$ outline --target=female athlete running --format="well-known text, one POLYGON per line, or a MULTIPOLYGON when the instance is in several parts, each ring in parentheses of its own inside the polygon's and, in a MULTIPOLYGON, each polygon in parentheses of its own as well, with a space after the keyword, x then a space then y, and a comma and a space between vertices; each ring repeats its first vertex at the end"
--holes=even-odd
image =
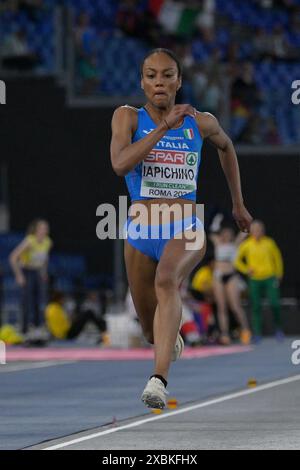
POLYGON ((141 85, 146 97, 146 105, 138 110, 129 106, 121 106, 115 110, 112 121, 111 162, 116 175, 125 176, 132 203, 127 224, 127 239, 125 243, 125 260, 129 286, 145 337, 155 348, 155 363, 154 374, 150 378, 142 395, 142 401, 150 408, 165 408, 167 380, 171 360, 175 360, 182 354, 183 340, 179 334, 182 306, 179 291, 180 284, 205 255, 205 240, 201 247, 193 250, 186 247, 192 233, 196 237, 203 233, 203 225, 196 215, 196 196, 197 178, 203 140, 207 137, 218 148, 221 164, 228 182, 233 204, 233 215, 240 229, 248 232, 252 218, 243 203, 237 157, 231 141, 211 114, 198 112, 189 104, 175 105, 175 97, 182 83, 181 65, 175 55, 167 49, 156 49, 147 54, 142 64, 141 85), (138 224, 135 218, 139 213, 138 224))

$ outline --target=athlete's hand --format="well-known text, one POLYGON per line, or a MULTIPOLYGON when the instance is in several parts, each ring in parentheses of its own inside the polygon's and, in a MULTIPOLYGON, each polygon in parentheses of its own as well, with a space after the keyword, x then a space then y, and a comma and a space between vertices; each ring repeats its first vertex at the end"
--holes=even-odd
POLYGON ((165 121, 168 127, 171 128, 175 126, 181 122, 185 116, 190 116, 194 118, 196 117, 197 112, 195 108, 188 104, 183 104, 179 105, 175 105, 167 116, 166 115, 165 121))
POLYGON ((21 273, 17 275, 16 276, 16 282, 18 286, 23 287, 25 286, 26 282, 25 276, 21 273))
POLYGON ((249 213, 246 208, 243 204, 238 204, 233 206, 232 214, 240 230, 247 233, 250 231, 250 226, 252 222, 253 218, 252 217, 249 213))

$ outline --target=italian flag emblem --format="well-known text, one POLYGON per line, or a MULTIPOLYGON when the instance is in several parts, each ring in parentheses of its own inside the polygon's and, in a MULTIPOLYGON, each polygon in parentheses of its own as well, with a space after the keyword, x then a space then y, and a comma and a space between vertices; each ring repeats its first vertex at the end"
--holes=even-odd
POLYGON ((184 129, 184 134, 185 138, 189 139, 190 140, 194 138, 194 134, 193 129, 189 128, 191 129, 184 129))

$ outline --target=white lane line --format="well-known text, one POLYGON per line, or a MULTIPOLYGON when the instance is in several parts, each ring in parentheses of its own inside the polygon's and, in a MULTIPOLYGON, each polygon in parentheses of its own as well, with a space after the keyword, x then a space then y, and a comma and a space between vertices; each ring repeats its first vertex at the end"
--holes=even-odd
POLYGON ((25 364, 12 366, 6 365, 4 365, 0 367, 0 374, 3 373, 7 373, 11 372, 29 370, 42 368, 60 365, 71 364, 72 364, 78 361, 45 361, 34 364, 30 364, 24 365, 25 364))
POLYGON ((134 422, 129 424, 98 432, 65 442, 60 443, 43 449, 41 450, 56 450, 82 442, 114 433, 119 431, 136 427, 151 422, 163 419, 195 410, 237 398, 253 394, 265 390, 300 380, 300 375, 296 375, 288 378, 271 382, 264 385, 258 386, 254 389, 244 390, 204 402, 198 404, 185 407, 178 410, 168 412, 168 413, 140 420, 134 422))

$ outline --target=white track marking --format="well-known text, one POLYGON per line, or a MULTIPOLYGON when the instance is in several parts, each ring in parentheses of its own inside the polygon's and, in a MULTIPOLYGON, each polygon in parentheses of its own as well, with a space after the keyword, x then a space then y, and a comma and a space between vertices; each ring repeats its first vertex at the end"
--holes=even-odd
POLYGON ((20 371, 30 370, 37 369, 59 365, 72 364, 78 361, 44 361, 34 364, 11 365, 6 365, 0 366, 0 373, 6 373, 20 371))
POLYGON ((165 414, 144 419, 136 421, 132 423, 102 431, 71 440, 67 442, 63 442, 43 449, 41 450, 56 450, 99 437, 100 437, 120 431, 140 426, 147 423, 156 421, 195 410, 224 402, 230 400, 253 394, 259 392, 300 380, 300 375, 296 375, 288 378, 271 382, 257 387, 253 389, 249 389, 227 395, 214 399, 197 404, 181 408, 181 409, 169 412, 165 414))

